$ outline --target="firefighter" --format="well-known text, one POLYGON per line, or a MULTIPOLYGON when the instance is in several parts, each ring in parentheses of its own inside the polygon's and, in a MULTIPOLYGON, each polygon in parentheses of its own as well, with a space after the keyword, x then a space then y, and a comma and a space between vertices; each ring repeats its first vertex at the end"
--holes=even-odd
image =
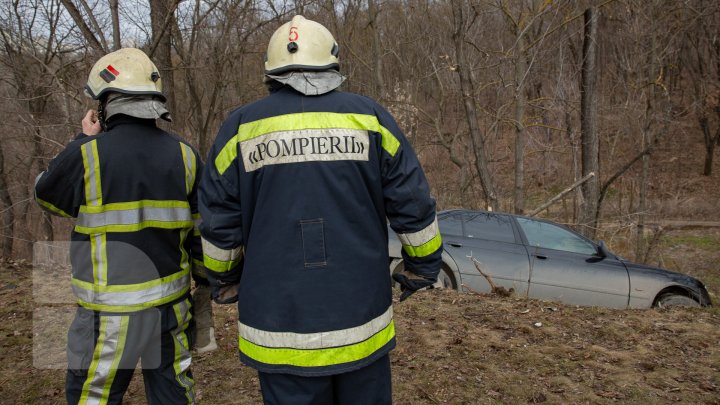
POLYGON ((336 90, 345 79, 339 72, 338 46, 331 33, 320 24, 297 15, 274 32, 268 46, 264 72, 270 95, 233 111, 222 125, 208 158, 200 187, 199 201, 204 261, 217 303, 238 301, 240 360, 258 370, 262 396, 267 404, 388 404, 392 402, 389 354, 395 343, 386 218, 402 240, 405 273, 394 276, 402 288, 401 300, 435 282, 441 265, 442 245, 428 183, 414 151, 390 114, 371 98, 336 90))
POLYGON ((194 403, 194 384, 190 368, 194 323, 191 312, 190 281, 192 272, 203 273, 197 209, 197 191, 203 165, 197 151, 182 139, 159 128, 156 119, 170 120, 158 69, 140 49, 124 48, 101 57, 90 72, 85 89, 86 94, 100 103, 97 111, 89 110, 82 122, 82 132, 56 157, 36 180, 35 197, 38 204, 53 214, 76 219, 71 237, 72 288, 79 304, 68 334, 66 396, 69 404, 120 403, 140 358, 148 404, 177 404, 194 403))

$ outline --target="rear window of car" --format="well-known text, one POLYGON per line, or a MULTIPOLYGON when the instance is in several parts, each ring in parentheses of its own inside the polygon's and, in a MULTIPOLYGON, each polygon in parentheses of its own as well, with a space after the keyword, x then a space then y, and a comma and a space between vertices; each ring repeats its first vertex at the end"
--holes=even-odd
POLYGON ((444 235, 463 236, 469 238, 515 243, 515 238, 510 218, 505 216, 489 213, 457 213, 441 218, 439 224, 441 233, 444 235))

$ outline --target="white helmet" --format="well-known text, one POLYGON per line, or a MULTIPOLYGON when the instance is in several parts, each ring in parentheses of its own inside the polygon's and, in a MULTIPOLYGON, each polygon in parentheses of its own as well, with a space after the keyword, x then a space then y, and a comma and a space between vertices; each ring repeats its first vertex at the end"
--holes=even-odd
POLYGON ((338 57, 339 49, 335 40, 329 30, 319 23, 305 19, 302 15, 297 15, 290 21, 286 23, 276 30, 269 41, 265 64, 265 74, 275 75, 294 70, 307 71, 322 71, 339 68, 339 61, 338 57))
POLYGON ((165 101, 165 97, 162 93, 162 85, 157 67, 143 51, 135 48, 124 48, 108 54, 99 59, 91 69, 85 89, 85 95, 97 100, 110 91, 126 94, 144 94, 157 95, 165 101))

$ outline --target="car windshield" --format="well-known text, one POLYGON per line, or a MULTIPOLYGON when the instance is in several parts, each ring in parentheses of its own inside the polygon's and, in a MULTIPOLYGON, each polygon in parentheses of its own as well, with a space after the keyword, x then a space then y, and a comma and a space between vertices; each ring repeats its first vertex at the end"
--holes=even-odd
POLYGON ((584 254, 593 255, 597 253, 596 247, 591 243, 580 236, 559 226, 544 222, 523 218, 517 218, 519 224, 526 236, 528 240, 529 245, 544 248, 584 254))

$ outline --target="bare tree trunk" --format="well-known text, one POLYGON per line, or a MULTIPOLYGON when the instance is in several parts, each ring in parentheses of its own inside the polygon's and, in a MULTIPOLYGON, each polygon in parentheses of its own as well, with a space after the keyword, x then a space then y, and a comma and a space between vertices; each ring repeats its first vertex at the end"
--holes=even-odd
POLYGON ((118 0, 109 0, 112 21, 113 31, 113 49, 118 51, 121 47, 121 36, 119 20, 118 4, 118 0))
POLYGON ((14 212, 12 199, 8 189, 8 183, 6 180, 6 175, 4 168, 4 155, 2 147, 2 143, 0 143, 0 201, 2 204, 2 238, 3 242, 2 247, 2 257, 7 258, 11 257, 13 245, 14 223, 14 212))
POLYGON ((488 208, 494 211, 499 210, 499 203, 495 191, 491 176, 489 171, 483 137, 480 131, 474 97, 474 88, 469 69, 465 61, 463 46, 465 34, 464 29, 465 21, 463 9, 464 1, 454 4, 453 11, 455 18, 456 29, 453 35, 457 60, 457 64, 456 69, 459 75, 460 81, 460 86, 474 154, 476 167, 483 190, 486 196, 488 208))
MULTIPOLYGON (((598 98, 596 85, 597 73, 597 30, 598 12, 596 8, 591 7, 585 11, 585 25, 583 53, 581 97, 581 121, 582 143, 582 173, 584 177, 591 172, 599 173, 599 140, 597 128, 597 120, 598 98)), ((580 231, 590 238, 594 238, 597 225, 597 219, 595 215, 597 211, 598 195, 598 182, 597 175, 582 185, 583 198, 580 221, 580 231)))
POLYGON ((61 0, 71 17, 82 33, 84 38, 97 54, 102 54, 107 53, 107 49, 103 47, 98 39, 85 22, 82 16, 71 0, 61 0))
POLYGON ((374 96, 378 98, 378 100, 383 100, 385 95, 385 85, 382 70, 382 58, 380 35, 380 31, 377 22, 377 18, 379 14, 376 0, 368 0, 369 28, 372 35, 372 52, 374 63, 374 96))
POLYGON ((526 101, 524 86, 527 63, 526 56, 522 50, 524 43, 522 39, 522 28, 518 25, 516 29, 518 37, 517 44, 518 51, 515 63, 515 103, 515 173, 514 196, 514 212, 521 215, 524 211, 525 202, 524 195, 524 160, 525 138, 525 129, 523 121, 526 101))
POLYGON ((158 67, 162 80, 163 88, 163 92, 167 98, 166 105, 171 114, 176 112, 175 108, 174 87, 174 74, 172 62, 171 47, 171 35, 169 27, 173 25, 171 23, 177 3, 177 0, 171 3, 163 0, 150 0, 153 47, 149 52, 150 56, 158 67))

